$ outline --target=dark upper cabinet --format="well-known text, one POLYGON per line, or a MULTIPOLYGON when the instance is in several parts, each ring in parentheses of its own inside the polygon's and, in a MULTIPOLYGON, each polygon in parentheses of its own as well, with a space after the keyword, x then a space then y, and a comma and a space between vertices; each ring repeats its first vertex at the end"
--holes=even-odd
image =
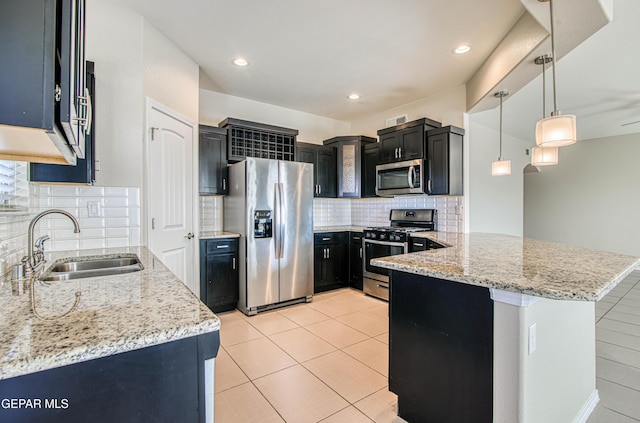
POLYGON ((87 61, 86 66, 86 85, 92 100, 91 104, 93 117, 90 129, 86 132, 84 140, 85 144, 85 159, 78 158, 75 165, 59 165, 39 163, 30 163, 30 181, 35 182, 53 182, 62 183, 93 184, 95 181, 95 110, 96 105, 95 84, 95 63, 87 61))
POLYGON ((235 309, 239 298, 238 238, 222 238, 217 239, 200 240, 200 298, 212 311, 217 312, 227 311, 235 309))
POLYGON ((377 132, 381 144, 380 163, 385 163, 415 159, 425 157, 425 143, 426 139, 425 135, 425 131, 432 129, 441 127, 441 123, 432 120, 427 118, 420 119, 391 127, 382 129, 377 132))
POLYGON ((333 147, 304 143, 297 143, 296 150, 296 161, 310 163, 314 165, 314 197, 336 198, 336 149, 333 147))
POLYGON ((377 197, 375 190, 377 181, 376 169, 376 165, 380 163, 381 143, 378 142, 365 145, 363 149, 362 168, 362 197, 364 198, 377 197))
POLYGON ((314 293, 335 289, 347 286, 348 282, 348 271, 349 267, 348 258, 348 240, 346 232, 330 232, 326 233, 318 233, 314 234, 314 293))
POLYGON ((227 129, 201 125, 199 127, 199 193, 202 195, 224 195, 228 194, 227 142, 227 129))
POLYGON ((349 232, 349 285, 353 288, 360 290, 363 290, 363 245, 362 241, 363 237, 363 233, 359 232, 349 232))
POLYGON ((218 124, 219 127, 228 129, 228 153, 227 160, 231 163, 241 161, 248 157, 253 157, 280 160, 295 161, 295 155, 296 139, 298 134, 298 130, 259 123, 233 118, 227 118, 218 124))
POLYGON ((337 177, 337 197, 346 198, 359 198, 363 196, 364 182, 362 175, 363 155, 363 150, 364 146, 376 142, 376 139, 360 135, 354 136, 339 136, 324 141, 323 145, 336 147, 337 157, 336 163, 337 177))
POLYGON ((0 124, 7 125, 0 131, 16 131, 15 127, 33 128, 43 130, 24 133, 22 139, 27 139, 28 147, 18 145, 13 147, 15 157, 38 162, 75 164, 76 157, 85 158, 85 134, 91 126, 91 99, 88 95, 85 79, 84 41, 85 21, 85 0, 31 0, 27 1, 2 1, 0 7, 0 55, 5 58, 0 75, 0 124))
POLYGON ((426 185, 428 195, 463 195, 463 143, 464 129, 453 126, 448 126, 441 128, 432 130, 427 132, 427 153, 428 179, 426 185))

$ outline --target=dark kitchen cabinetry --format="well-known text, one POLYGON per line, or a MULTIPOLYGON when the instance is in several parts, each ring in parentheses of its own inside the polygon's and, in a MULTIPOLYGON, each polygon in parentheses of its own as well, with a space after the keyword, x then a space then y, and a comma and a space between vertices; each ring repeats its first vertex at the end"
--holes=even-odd
POLYGON ((227 129, 201 125, 199 127, 199 193, 202 195, 224 195, 228 194, 227 142, 227 129))
POLYGON ((217 239, 206 239, 200 240, 200 299, 214 312, 221 312, 235 309, 239 295, 238 238, 219 238, 217 239))
POLYGON ((391 127, 382 129, 377 132, 382 147, 381 150, 380 163, 385 163, 416 159, 420 159, 425 157, 425 132, 428 130, 441 127, 441 123, 432 120, 427 118, 420 119, 391 127))
POLYGON ((8 126, 0 129, 0 136, 4 131, 8 137, 15 138, 16 127, 39 129, 43 131, 21 133, 28 146, 15 145, 11 154, 26 160, 54 163, 75 163, 75 157, 85 158, 85 134, 91 126, 91 100, 87 93, 85 81, 84 36, 85 32, 85 0, 31 0, 27 1, 3 1, 0 7, 0 55, 5 58, 0 75, 0 124, 8 126))
POLYGON ((336 151, 335 147, 304 143, 298 143, 296 147, 296 161, 310 163, 314 165, 314 197, 336 198, 336 179, 337 175, 336 170, 336 151))
POLYGON ((464 129, 453 126, 448 126, 441 128, 432 130, 427 132, 427 153, 428 167, 427 194, 432 195, 463 195, 463 143, 464 129))
POLYGON ((363 153, 363 149, 366 145, 377 142, 376 139, 360 135, 352 136, 340 136, 329 139, 322 142, 326 146, 336 147, 337 155, 336 165, 337 175, 337 197, 344 198, 361 198, 364 190, 364 180, 362 177, 363 153))
POLYGON ((363 237, 363 232, 349 232, 349 286, 356 289, 361 290, 363 289, 363 245, 362 241, 363 237))
POLYGON ((340 288, 348 285, 348 271, 349 267, 347 250, 348 248, 348 232, 327 232, 314 234, 314 293, 340 288))
POLYGON ((30 181, 35 182, 46 182, 69 183, 86 184, 91 185, 95 182, 95 116, 96 100, 95 89, 95 66, 93 62, 88 61, 86 64, 86 84, 89 94, 92 99, 91 106, 92 110, 90 114, 94 117, 91 121, 91 125, 84 138, 85 145, 84 149, 85 153, 84 159, 78 158, 75 165, 60 165, 40 163, 30 163, 30 181))
POLYGON ((376 165, 380 163, 381 147, 381 143, 378 142, 365 145, 363 149, 362 168, 362 197, 364 198, 377 197, 375 190, 377 181, 376 165))
POLYGON ((241 161, 248 157, 262 158, 291 161, 295 161, 295 155, 296 139, 298 134, 298 130, 253 122, 232 118, 226 118, 217 126, 228 129, 228 161, 232 163, 241 161))
POLYGON ((423 251, 431 249, 444 248, 444 246, 436 242, 426 238, 418 237, 410 237, 409 242, 409 252, 414 252, 423 251))

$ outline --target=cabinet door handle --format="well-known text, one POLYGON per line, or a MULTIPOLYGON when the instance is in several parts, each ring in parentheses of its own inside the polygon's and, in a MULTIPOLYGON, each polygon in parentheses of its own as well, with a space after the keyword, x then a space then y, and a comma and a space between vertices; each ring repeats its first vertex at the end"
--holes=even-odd
POLYGON ((330 250, 331 249, 327 248, 327 259, 330 259, 330 250))
POLYGON ((224 190, 228 189, 226 187, 226 180, 224 177, 222 180, 222 189, 224 190))
POLYGON ((235 270, 236 268, 236 259, 234 256, 232 259, 232 269, 235 270))
POLYGON ((431 190, 431 179, 429 179, 428 182, 428 187, 427 189, 430 194, 431 190))
POLYGON ((424 247, 424 244, 420 243, 415 243, 414 241, 413 245, 419 247, 424 247))
POLYGON ((402 147, 399 147, 399 154, 398 158, 402 158, 402 147))
POLYGON ((322 190, 321 188, 321 185, 318 185, 319 193, 320 196, 322 190))
POLYGON ((359 257, 362 258, 363 256, 362 252, 363 253, 362 247, 360 247, 359 252, 359 257))

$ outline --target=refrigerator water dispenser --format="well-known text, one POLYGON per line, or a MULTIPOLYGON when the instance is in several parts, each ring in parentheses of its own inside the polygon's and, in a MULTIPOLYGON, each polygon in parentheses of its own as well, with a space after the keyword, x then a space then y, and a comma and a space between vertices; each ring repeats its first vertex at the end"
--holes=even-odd
POLYGON ((254 238, 272 238, 272 210, 256 210, 254 213, 254 238))

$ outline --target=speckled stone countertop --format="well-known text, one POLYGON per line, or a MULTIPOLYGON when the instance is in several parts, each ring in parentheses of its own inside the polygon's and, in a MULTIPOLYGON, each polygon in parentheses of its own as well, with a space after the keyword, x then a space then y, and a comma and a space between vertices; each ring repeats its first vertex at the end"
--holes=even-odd
POLYGON ((152 254, 144 247, 47 253, 46 269, 58 258, 73 256, 92 256, 108 254, 137 254, 145 270, 125 274, 45 283, 37 282, 20 285, 14 281, 0 282, 0 379, 8 378, 107 356, 219 330, 221 321, 152 254), (31 291, 34 295, 36 312, 40 317, 34 314, 31 303, 31 291), (77 306, 73 308, 77 293, 80 293, 77 306), (61 317, 72 308, 68 315, 61 317))
POLYGON ((438 232, 429 232, 419 235, 451 247, 382 258, 371 260, 375 266, 464 283, 545 298, 564 300, 598 301, 640 264, 640 258, 608 252, 587 249, 533 239, 494 234, 473 233, 469 234, 438 232))
POLYGON ((365 227, 357 226, 326 226, 324 227, 314 227, 314 233, 333 232, 342 232, 346 231, 357 232, 363 232, 364 228, 365 227))
POLYGON ((240 237, 240 235, 236 233, 229 232, 223 231, 204 231, 206 232, 201 232, 199 235, 199 239, 206 239, 227 238, 235 238, 240 237))

